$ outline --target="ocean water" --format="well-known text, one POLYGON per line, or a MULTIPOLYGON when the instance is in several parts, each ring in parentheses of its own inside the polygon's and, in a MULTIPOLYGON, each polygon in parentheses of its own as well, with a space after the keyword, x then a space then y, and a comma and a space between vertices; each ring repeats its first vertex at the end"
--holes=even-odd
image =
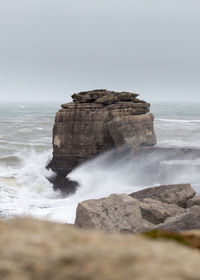
MULTIPOLYGON (((33 104, 26 103, 22 104, 13 103, 5 104, 0 104, 0 218, 5 219, 20 216, 32 216, 42 219, 46 219, 63 223, 74 223, 76 207, 79 202, 88 199, 104 197, 112 193, 128 193, 139 190, 148 186, 157 185, 161 184, 163 178, 159 168, 167 170, 166 183, 191 183, 198 193, 200 190, 200 159, 196 158, 188 160, 181 160, 165 161, 160 154, 156 160, 149 159, 148 165, 145 165, 145 160, 141 159, 135 165, 130 155, 124 155, 120 154, 117 159, 113 157, 113 151, 108 152, 94 159, 83 164, 72 172, 69 177, 79 182, 81 186, 75 194, 64 198, 61 193, 53 191, 52 186, 46 178, 53 173, 45 168, 52 155, 52 130, 55 114, 61 105, 53 103, 33 104), (149 167, 157 160, 159 167, 155 178, 150 177, 151 171, 148 171, 149 167)), ((155 116, 155 128, 158 140, 158 146, 163 147, 189 147, 200 148, 200 104, 174 104, 154 103, 151 110, 155 116)))

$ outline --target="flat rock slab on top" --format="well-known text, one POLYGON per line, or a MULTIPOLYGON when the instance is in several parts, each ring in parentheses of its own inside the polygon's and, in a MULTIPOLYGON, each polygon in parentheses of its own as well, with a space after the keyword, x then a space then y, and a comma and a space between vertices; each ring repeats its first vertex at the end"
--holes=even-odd
POLYGON ((145 102, 136 98, 139 96, 139 95, 135 93, 125 92, 116 92, 103 89, 88 91, 86 91, 75 94, 72 95, 72 98, 75 103, 98 103, 102 104, 107 105, 111 104, 115 102, 132 101, 137 103, 141 102, 145 102))

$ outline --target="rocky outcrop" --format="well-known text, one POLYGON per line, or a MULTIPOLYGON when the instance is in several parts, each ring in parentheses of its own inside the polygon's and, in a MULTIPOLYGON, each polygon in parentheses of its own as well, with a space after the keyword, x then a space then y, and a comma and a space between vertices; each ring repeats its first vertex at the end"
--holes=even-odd
MULTIPOLYGON (((184 242, 176 242, 183 239, 174 237, 165 239, 158 239, 154 240, 141 235, 107 234, 100 232, 79 230, 72 226, 56 224, 44 221, 28 220, 20 220, 0 221, 0 279, 5 280, 62 280, 66 279, 75 280, 100 280, 104 279, 109 280, 134 279, 141 280, 180 280, 199 279, 200 271, 200 252, 196 249, 186 246, 184 242)), ((194 240, 191 244, 195 247, 199 245, 199 237, 198 232, 194 232, 185 234, 186 241, 194 240)))
POLYGON ((131 195, 121 194, 114 194, 108 197, 100 199, 83 201, 78 205, 76 215, 75 225, 81 228, 94 228, 106 231, 119 232, 143 232, 158 228, 175 231, 195 229, 200 229, 200 207, 198 206, 187 209, 187 202, 196 194, 190 184, 172 185, 148 188, 138 192, 132 193, 131 195))
POLYGON ((118 195, 114 194, 106 198, 89 200, 78 204, 76 215, 75 225, 81 228, 94 228, 104 230, 110 232, 132 232, 132 233, 144 231, 148 228, 149 229, 153 226, 147 223, 142 217, 138 201, 132 198, 128 195, 124 194, 118 195))
POLYGON ((163 224, 159 225, 158 228, 161 229, 174 232, 184 231, 196 229, 200 229, 200 206, 194 206, 186 211, 186 212, 178 216, 167 219, 167 221, 163 224))
POLYGON ((186 207, 187 203, 188 200, 194 197, 196 193, 190 184, 176 184, 172 185, 167 185, 149 188, 130 194, 130 196, 141 201, 146 198, 150 198, 164 203, 171 204, 176 204, 181 207, 186 207))
POLYGON ((190 208, 194 206, 200 206, 200 196, 197 196, 193 197, 194 198, 188 200, 187 203, 187 208, 190 208))
POLYGON ((185 209, 184 209, 180 207, 175 204, 169 204, 163 203, 159 201, 149 198, 145 198, 139 205, 143 219, 153 224, 159 224, 164 222, 167 218, 176 216, 181 214, 185 212, 185 209))
POLYGON ((73 190, 75 185, 71 182, 65 180, 66 175, 74 168, 81 163, 109 149, 125 145, 130 149, 134 149, 141 146, 151 146, 156 144, 156 138, 153 125, 153 115, 148 113, 150 105, 144 101, 137 98, 137 94, 126 92, 118 92, 103 90, 93 90, 72 95, 73 102, 62 105, 62 108, 57 112, 53 132, 53 158, 49 165, 52 170, 56 172, 57 176, 51 180, 55 187, 60 187, 63 191, 70 192, 73 190))

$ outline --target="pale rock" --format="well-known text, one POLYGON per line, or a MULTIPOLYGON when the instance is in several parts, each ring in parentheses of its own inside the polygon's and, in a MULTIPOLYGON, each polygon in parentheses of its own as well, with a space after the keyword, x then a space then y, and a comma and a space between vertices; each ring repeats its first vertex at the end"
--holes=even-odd
POLYGON ((187 205, 187 201, 195 196, 196 193, 190 184, 176 184, 172 185, 165 185, 154 187, 147 188, 143 190, 130 194, 130 196, 141 201, 146 198, 150 198, 165 203, 172 204, 176 204, 181 207, 186 207, 187 205))
POLYGON ((151 227, 149 223, 143 221, 138 201, 125 194, 113 194, 108 197, 100 199, 93 199, 85 201, 79 203, 77 208, 76 215, 75 225, 81 228, 93 228, 111 232, 139 232, 151 227))

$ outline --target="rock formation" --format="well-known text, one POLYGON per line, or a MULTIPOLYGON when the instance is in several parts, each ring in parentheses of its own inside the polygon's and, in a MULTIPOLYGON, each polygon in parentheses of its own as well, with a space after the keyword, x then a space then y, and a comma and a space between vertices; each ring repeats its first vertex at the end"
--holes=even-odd
POLYGON ((167 230, 176 231, 195 229, 200 229, 200 206, 195 206, 191 208, 187 208, 188 202, 192 200, 195 195, 195 192, 190 184, 181 184, 177 185, 171 185, 148 188, 131 194, 131 195, 121 194, 117 194, 104 198, 84 201, 78 204, 76 215, 75 225, 79 227, 88 229, 94 228, 106 231, 121 232, 141 232, 158 228, 167 230))
POLYGON ((153 224, 158 224, 162 223, 169 217, 173 217, 181 214, 185 212, 185 209, 182 208, 175 204, 171 204, 163 203, 159 201, 149 198, 145 198, 139 204, 139 205, 143 219, 153 224))
POLYGON ((172 218, 167 219, 165 223, 159 225, 158 228, 161 229, 174 232, 186 231, 196 229, 200 229, 200 206, 194 206, 190 208, 184 213, 175 217, 170 217, 172 218))
POLYGON ((145 231, 147 226, 148 230, 152 226, 146 222, 142 217, 139 205, 139 201, 130 197, 129 195, 123 194, 120 195, 114 194, 106 198, 89 200, 78 204, 75 224, 82 228, 94 228, 104 230, 110 232, 121 232, 132 233, 145 231))
POLYGON ((148 188, 131 194, 129 195, 132 197, 139 200, 142 200, 146 198, 150 198, 164 203, 171 204, 176 204, 181 207, 186 207, 187 201, 195 196, 196 193, 190 184, 173 184, 175 185, 170 185, 164 186, 166 185, 161 186, 148 188))
POLYGON ((179 235, 154 240, 141 235, 123 234, 108 234, 100 232, 79 230, 72 226, 51 223, 49 222, 24 219, 14 220, 0 221, 0 279, 5 280, 78 280, 100 280, 104 279, 109 280, 134 279, 141 280, 187 280, 191 279, 195 280, 199 279, 200 271, 200 251, 186 245, 185 244, 199 248, 200 240, 200 236, 199 231, 191 232, 179 235))
POLYGON ((56 172, 56 177, 52 179, 55 188, 60 188, 66 192, 72 192, 75 188, 75 184, 66 179, 66 175, 79 164, 109 149, 125 145, 132 149, 143 146, 151 146, 156 144, 156 138, 153 125, 154 116, 149 112, 150 105, 144 101, 137 98, 138 94, 126 92, 118 92, 103 90, 93 90, 72 95, 73 102, 62 105, 62 108, 57 112, 53 132, 53 158, 49 165, 52 170, 56 172))
POLYGON ((190 208, 194 206, 200 206, 200 196, 196 196, 191 199, 187 201, 187 208, 190 208))

